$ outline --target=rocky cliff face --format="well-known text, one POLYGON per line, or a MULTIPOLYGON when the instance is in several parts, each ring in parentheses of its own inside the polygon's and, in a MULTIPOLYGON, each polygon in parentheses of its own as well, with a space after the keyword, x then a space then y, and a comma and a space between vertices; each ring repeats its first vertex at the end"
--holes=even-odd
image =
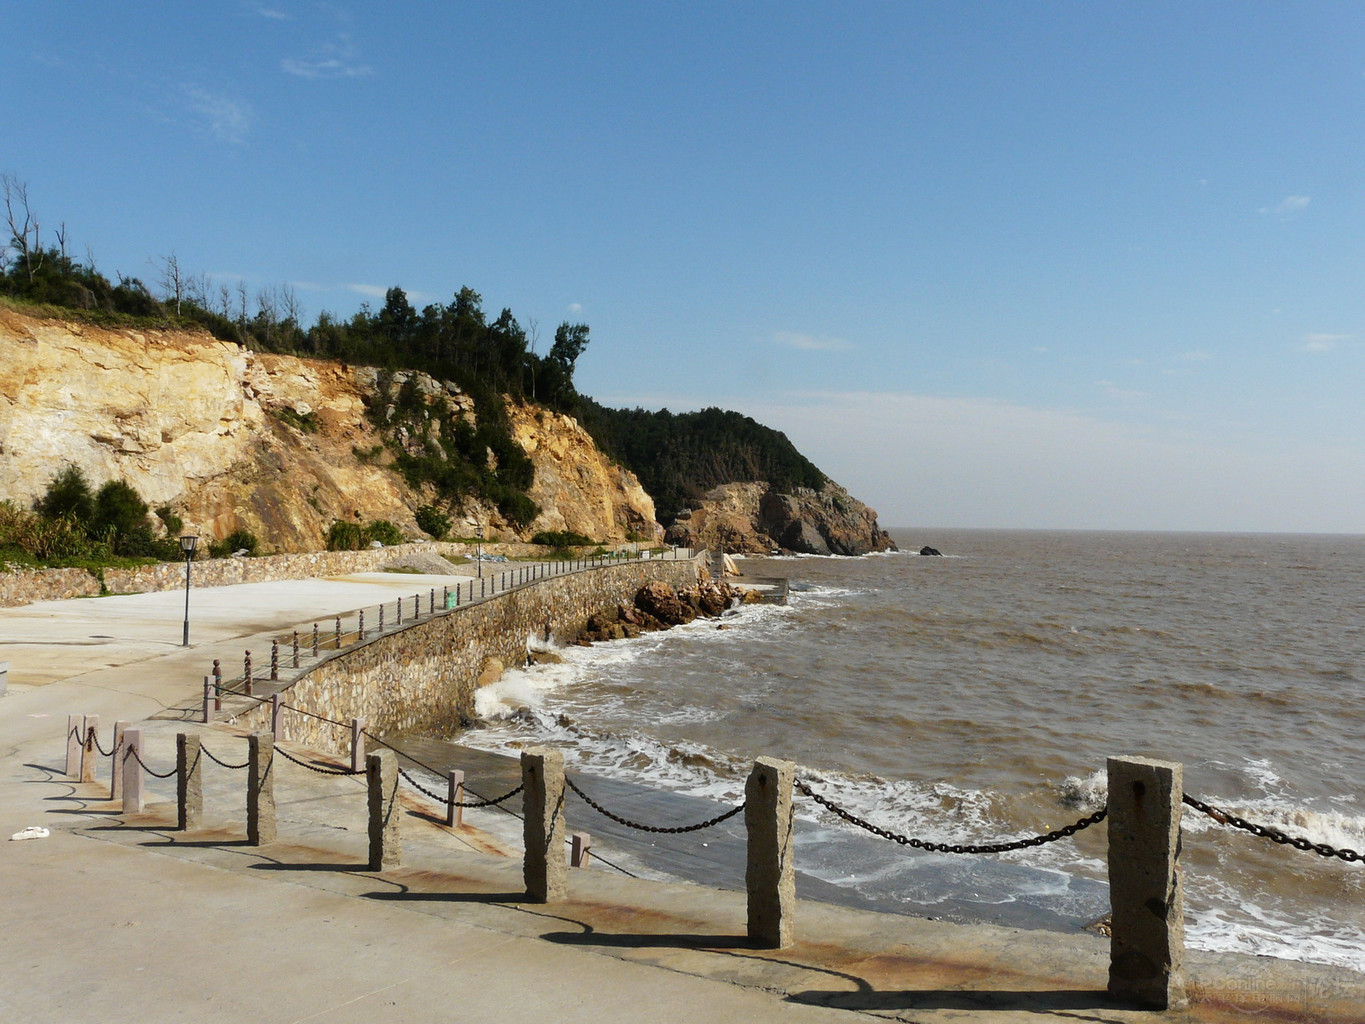
POLYGON ((775 494, 766 483, 740 483, 723 485, 708 492, 700 506, 678 517, 666 532, 669 542, 690 546, 719 547, 730 552, 763 553, 778 550, 796 553, 854 555, 883 550, 895 550, 895 544, 878 524, 875 511, 851 496, 844 488, 831 481, 820 491, 799 487, 791 494, 775 494))
MULTIPOLYGON (((376 371, 334 363, 255 353, 196 332, 119 330, 31 317, 0 307, 0 497, 27 507, 66 463, 77 465, 96 486, 111 478, 128 480, 153 507, 168 504, 193 528, 218 539, 238 528, 251 529, 270 549, 318 550, 332 521, 388 519, 413 536, 420 536, 412 512, 430 499, 387 466, 392 456, 365 410, 383 402, 376 371)), ((572 419, 525 407, 511 410, 515 436, 536 466, 531 496, 545 510, 523 533, 569 528, 597 540, 623 540, 628 532, 650 535, 655 528, 653 504, 632 475, 607 461, 572 419)), ((473 402, 452 385, 414 373, 422 400, 449 420, 473 417, 473 402)), ((492 509, 468 506, 453 532, 470 535, 479 520, 503 537, 517 534, 492 509)))

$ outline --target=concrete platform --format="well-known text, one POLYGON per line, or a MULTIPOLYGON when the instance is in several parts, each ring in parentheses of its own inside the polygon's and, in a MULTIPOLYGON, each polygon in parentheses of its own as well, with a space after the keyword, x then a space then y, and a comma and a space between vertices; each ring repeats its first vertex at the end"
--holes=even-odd
POLYGON ((105 758, 97 782, 77 783, 61 775, 67 713, 99 713, 106 747, 115 718, 143 722, 147 764, 161 771, 173 766, 175 732, 194 729, 210 752, 231 763, 246 760, 243 736, 224 726, 190 726, 154 716, 195 696, 206 659, 250 645, 250 637, 420 590, 419 577, 259 584, 200 592, 203 623, 190 650, 178 647, 183 594, 96 599, 0 611, 0 659, 13 663, 11 679, 50 677, 43 685, 22 682, 0 701, 0 868, 6 883, 0 911, 0 1021, 306 1021, 845 1021, 874 1018, 913 1021, 1361 1021, 1365 1015, 1365 976, 1329 968, 1234 955, 1188 955, 1192 1007, 1162 1015, 1113 1005, 1104 994, 1108 945, 1099 937, 953 924, 802 903, 796 945, 780 951, 754 949, 744 940, 744 896, 699 886, 636 880, 595 869, 571 872, 571 900, 546 906, 523 903, 519 851, 474 811, 458 831, 436 823, 438 805, 415 792, 405 795, 403 866, 383 872, 367 872, 363 787, 354 777, 320 774, 277 760, 278 843, 260 848, 245 846, 245 772, 205 768, 205 828, 188 834, 175 831, 174 784, 151 779, 148 811, 133 816, 109 801, 105 758), (50 828, 48 839, 2 842, 27 824, 50 828), (117 646, 79 642, 115 636, 117 646), (91 648, 108 656, 80 661, 91 648))

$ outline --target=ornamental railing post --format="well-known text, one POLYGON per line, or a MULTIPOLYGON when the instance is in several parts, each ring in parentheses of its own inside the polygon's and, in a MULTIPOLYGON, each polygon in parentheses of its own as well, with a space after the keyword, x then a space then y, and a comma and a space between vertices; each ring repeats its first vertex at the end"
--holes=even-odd
POLYGON ((1134 758, 1108 759, 1108 862, 1112 923, 1108 990, 1114 998, 1158 1009, 1179 1008, 1185 1005, 1183 883, 1179 861, 1184 769, 1177 763, 1134 758))
POLYGON ((792 798, 795 765, 789 761, 763 757, 756 760, 747 782, 744 814, 747 836, 746 890, 747 894, 747 934, 751 941, 764 948, 780 948, 790 945, 794 938, 795 885, 792 798))
POLYGON ((272 640, 271 651, 270 678, 273 682, 279 680, 279 645, 278 640, 272 640))
POLYGON ((244 672, 243 691, 245 695, 249 696, 253 695, 253 683, 252 658, 250 650, 246 650, 244 656, 244 672))

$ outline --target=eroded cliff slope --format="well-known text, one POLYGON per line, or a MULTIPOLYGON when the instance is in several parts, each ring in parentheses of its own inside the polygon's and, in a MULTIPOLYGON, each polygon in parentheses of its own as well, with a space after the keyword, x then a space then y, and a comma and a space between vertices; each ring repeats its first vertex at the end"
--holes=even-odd
MULTIPOLYGON (((426 433, 438 433, 474 416, 474 402, 453 385, 417 373, 378 374, 374 369, 249 351, 196 332, 116 329, 30 316, 0 305, 0 497, 28 507, 65 463, 75 464, 96 485, 110 479, 126 479, 153 506, 170 505, 190 526, 218 539, 238 528, 250 529, 272 550, 319 549, 333 520, 388 519, 413 536, 421 536, 412 513, 434 496, 410 485, 392 466, 398 450, 417 441, 392 426, 391 394, 412 377, 426 433)), ((539 517, 518 531, 490 507, 471 502, 454 514, 456 534, 470 535, 476 522, 505 537, 566 528, 603 542, 654 533, 654 505, 632 475, 607 460, 571 418, 526 405, 509 409, 515 439, 534 463, 535 475, 527 494, 542 507, 539 517)))

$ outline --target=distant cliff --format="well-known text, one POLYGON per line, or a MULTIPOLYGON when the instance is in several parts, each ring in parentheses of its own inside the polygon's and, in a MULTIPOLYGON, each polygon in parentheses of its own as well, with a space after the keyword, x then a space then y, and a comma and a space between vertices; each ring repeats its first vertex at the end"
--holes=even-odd
POLYGON ((666 536, 671 543, 692 546, 719 547, 728 552, 767 553, 774 551, 827 555, 859 555, 882 550, 895 550, 895 544, 878 524, 876 513, 834 482, 828 480, 820 490, 798 487, 787 494, 776 492, 765 482, 733 483, 714 488, 690 510, 678 516, 668 528, 666 536))
MULTIPOLYGON (((318 550, 332 521, 386 519, 419 538, 413 512, 436 496, 419 471, 440 463, 454 444, 484 443, 474 432, 475 403, 456 386, 413 371, 383 372, 336 362, 258 353, 196 331, 135 330, 36 317, 0 305, 0 496, 27 508, 65 463, 75 464, 94 483, 124 478, 153 506, 169 505, 193 528, 218 539, 239 528, 252 530, 269 550, 318 550)), ((532 405, 510 405, 507 411, 511 436, 520 450, 477 449, 491 470, 524 452, 532 471, 523 492, 540 510, 525 523, 511 520, 489 501, 469 500, 453 513, 455 535, 470 536, 478 523, 502 536, 528 538, 540 530, 570 530, 602 542, 655 534, 654 504, 634 476, 605 457, 574 419, 532 405)))

